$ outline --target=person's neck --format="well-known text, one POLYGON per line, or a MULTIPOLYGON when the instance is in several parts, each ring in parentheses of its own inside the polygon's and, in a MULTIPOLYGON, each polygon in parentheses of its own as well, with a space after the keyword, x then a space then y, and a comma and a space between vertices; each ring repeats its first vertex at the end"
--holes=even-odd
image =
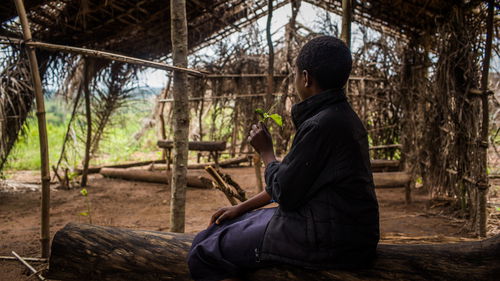
POLYGON ((307 88, 307 90, 303 98, 303 100, 304 100, 320 93, 324 92, 325 90, 321 88, 314 84, 309 87, 311 88, 307 88))
POLYGON ((325 90, 315 85, 312 85, 308 90, 306 93, 305 97, 304 95, 304 100, 311 97, 316 95, 325 91, 325 90))

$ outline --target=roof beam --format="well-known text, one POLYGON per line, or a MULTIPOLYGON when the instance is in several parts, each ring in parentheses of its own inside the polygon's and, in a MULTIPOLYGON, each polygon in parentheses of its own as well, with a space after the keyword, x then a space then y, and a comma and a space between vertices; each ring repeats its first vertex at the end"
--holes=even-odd
POLYGON ((26 41, 16 38, 12 38, 0 36, 0 44, 23 44, 32 47, 52 51, 53 51, 83 55, 91 57, 116 61, 148 67, 169 71, 173 71, 174 70, 184 72, 193 76, 203 77, 208 73, 197 70, 169 65, 164 63, 141 59, 109 52, 83 48, 62 45, 31 41, 26 41))

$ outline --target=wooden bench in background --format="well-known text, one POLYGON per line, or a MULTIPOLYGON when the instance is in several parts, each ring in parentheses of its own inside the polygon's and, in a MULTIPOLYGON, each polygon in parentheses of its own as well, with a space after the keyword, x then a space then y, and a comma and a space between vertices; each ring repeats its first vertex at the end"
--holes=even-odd
MULTIPOLYGON (((219 162, 220 153, 226 149, 226 142, 222 141, 205 142, 203 141, 190 141, 188 144, 188 150, 193 151, 200 151, 198 152, 204 151, 209 152, 211 157, 213 158, 216 166, 218 166, 219 162)), ((173 148, 173 141, 167 140, 159 140, 157 143, 158 147, 162 148, 166 150, 167 165, 167 169, 170 170, 171 156, 171 152, 173 148)))
MULTIPOLYGON (((375 187, 380 188, 386 188, 405 187, 405 199, 406 203, 411 203, 411 189, 414 183, 412 179, 411 174, 402 167, 401 162, 397 160, 373 159, 371 163, 375 187)), ((369 150, 392 149, 401 149, 403 145, 399 144, 391 144, 387 145, 371 146, 369 150)))

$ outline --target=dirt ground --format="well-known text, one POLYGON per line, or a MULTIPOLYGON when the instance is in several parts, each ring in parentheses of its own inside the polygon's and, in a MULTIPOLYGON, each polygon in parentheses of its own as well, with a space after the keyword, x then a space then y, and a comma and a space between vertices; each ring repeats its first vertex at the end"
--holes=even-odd
MULTIPOLYGON (((92 224, 139 229, 169 231, 169 214, 170 192, 167 185, 128 181, 104 178, 99 175, 92 175, 87 189, 91 203, 92 224)), ((414 202, 408 207, 404 202, 404 190, 400 188, 376 190, 380 206, 382 243, 425 243, 452 242, 474 239, 464 231, 464 220, 453 218, 446 207, 448 201, 436 201, 429 203, 427 195, 418 190, 413 193, 414 202)), ((39 244, 39 217, 40 191, 15 192, 4 188, 0 193, 0 255, 4 256, 11 255, 12 250, 26 257, 36 257, 40 255, 39 244)), ((205 228, 212 213, 222 206, 229 204, 223 194, 216 190, 206 190, 189 188, 187 192, 186 221, 186 232, 195 233, 205 228)), ((80 216, 81 212, 86 211, 85 199, 80 193, 80 189, 60 190, 53 188, 51 192, 51 235, 70 222, 88 223, 88 217, 80 216)), ((224 169, 223 171, 230 174, 251 196, 256 193, 254 167, 224 169)), ((29 274, 25 267, 17 261, 0 260, 0 280, 26 280, 29 274)), ((9 180, 36 183, 40 177, 35 172, 17 172, 9 180)), ((494 220, 489 227, 492 234, 499 230, 498 221, 494 220)), ((46 265, 33 262, 32 265, 39 269, 46 265)), ((194 170, 200 175, 204 174, 204 170, 194 170)))

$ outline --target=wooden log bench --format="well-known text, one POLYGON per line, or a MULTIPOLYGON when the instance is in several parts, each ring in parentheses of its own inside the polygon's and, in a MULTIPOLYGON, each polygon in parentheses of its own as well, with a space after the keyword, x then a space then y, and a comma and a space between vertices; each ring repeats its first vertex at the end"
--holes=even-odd
MULTIPOLYGON (((373 176, 375 187, 379 188, 383 188, 404 187, 405 191, 405 200, 407 204, 411 203, 411 190, 414 185, 414 179, 412 179, 412 175, 402 167, 400 160, 394 160, 376 159, 371 161, 373 176)), ((397 149, 402 150, 402 144, 389 144, 385 145, 372 146, 368 150, 378 150, 397 149)))
MULTIPOLYGON (((207 142, 205 141, 189 141, 188 144, 188 150, 193 151, 200 151, 209 152, 211 156, 215 163, 215 166, 218 167, 219 161, 220 153, 226 149, 226 142, 222 141, 207 142)), ((157 140, 157 146, 166 150, 167 165, 167 169, 170 170, 171 156, 171 152, 173 148, 173 141, 167 140, 157 140)))
POLYGON ((373 176, 375 187, 380 188, 386 188, 403 187, 407 186, 411 179, 410 174, 404 171, 399 171, 401 172, 389 172, 373 173, 373 176))
POLYGON ((376 188, 389 188, 404 187, 405 196, 405 200, 406 204, 411 203, 411 190, 414 184, 412 180, 411 174, 405 171, 398 172, 389 172, 373 173, 374 184, 376 188))
MULTIPOLYGON (((64 280, 190 280, 186 259, 194 235, 151 231, 121 229, 119 228, 70 223, 56 233, 53 239, 48 271, 43 274, 49 279, 64 280)), ((371 280, 451 280, 455 281, 466 280, 500 280, 500 235, 496 236, 482 241, 427 245, 423 244, 402 245, 380 244, 377 250, 377 258, 369 268, 350 270, 308 270, 291 266, 269 267, 246 273, 245 280, 263 280, 283 281, 293 280, 348 280, 352 281, 371 280)))
POLYGON ((378 159, 374 159, 371 162, 372 173, 385 172, 389 172, 400 171, 400 165, 401 165, 399 160, 394 160, 378 159))

